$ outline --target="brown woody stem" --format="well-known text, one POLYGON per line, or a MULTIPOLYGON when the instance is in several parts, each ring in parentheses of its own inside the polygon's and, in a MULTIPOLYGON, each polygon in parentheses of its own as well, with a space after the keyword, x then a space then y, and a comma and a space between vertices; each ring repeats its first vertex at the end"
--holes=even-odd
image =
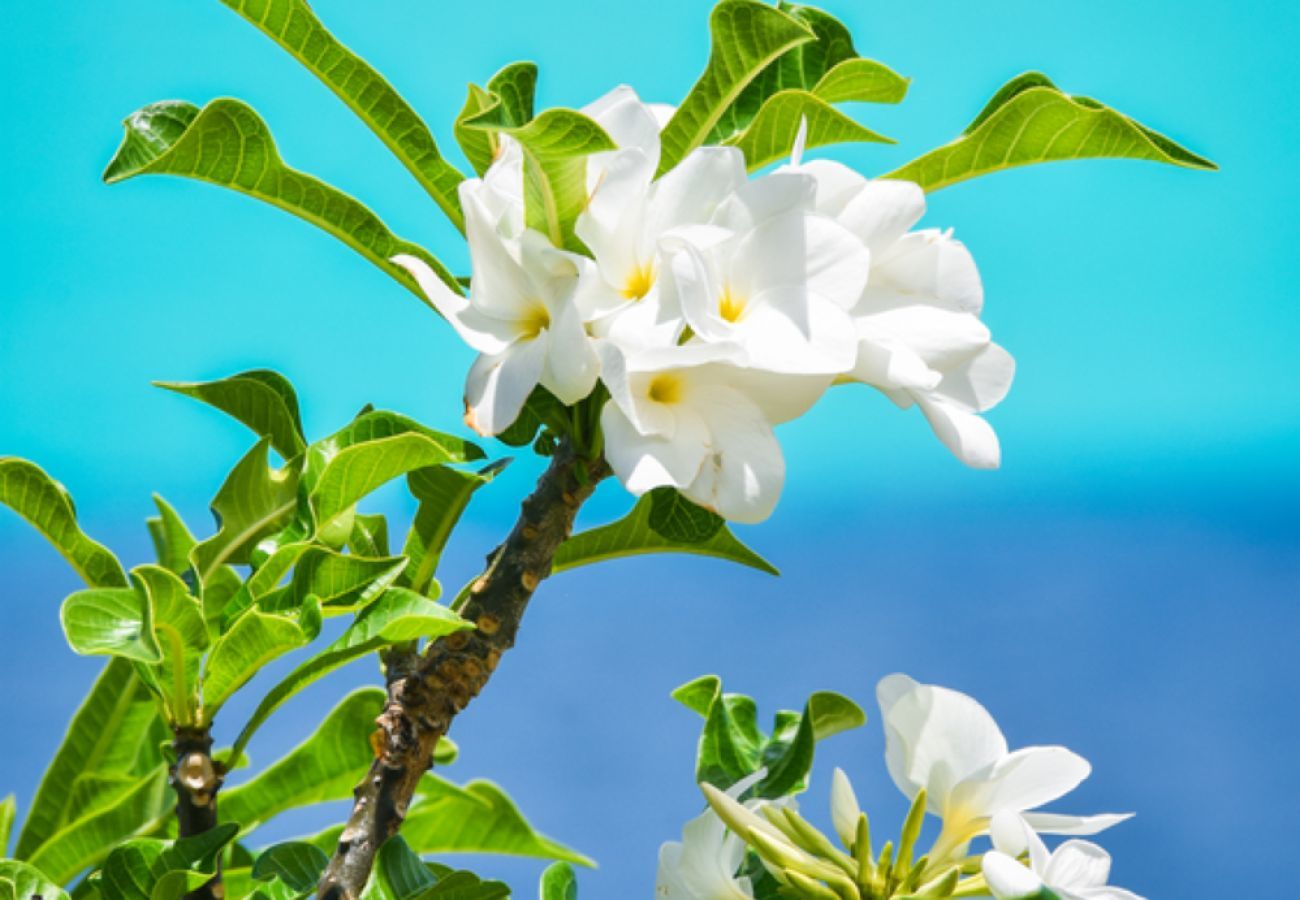
MULTIPOLYGON (((183 838, 201 834, 218 826, 217 795, 223 782, 224 768, 211 757, 212 740, 207 728, 188 728, 179 726, 174 729, 173 749, 175 761, 170 769, 170 781, 177 797, 176 813, 179 837, 183 838)), ((186 900, 220 900, 224 895, 220 865, 220 854, 218 854, 216 876, 205 885, 186 895, 186 900)))
POLYGON ((318 886, 318 897, 330 900, 354 900, 359 897, 369 877, 378 848, 399 830, 421 777, 432 765, 432 754, 440 737, 446 734, 455 716, 482 690, 505 651, 512 647, 526 606, 541 580, 550 573, 555 552, 570 534, 578 509, 609 470, 604 460, 583 460, 562 442, 531 495, 523 502, 520 515, 508 537, 489 557, 485 572, 474 582, 461 614, 478 625, 476 630, 456 633, 432 642, 420 656, 408 649, 387 654, 387 701, 373 738, 376 757, 363 781, 354 789, 354 806, 331 861, 318 886))

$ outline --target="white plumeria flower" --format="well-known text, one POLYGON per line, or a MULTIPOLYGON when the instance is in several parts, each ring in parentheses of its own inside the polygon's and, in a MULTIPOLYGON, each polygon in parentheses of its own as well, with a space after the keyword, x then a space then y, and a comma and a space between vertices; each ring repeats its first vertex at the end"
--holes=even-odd
MULTIPOLYGON (((517 239, 509 237, 511 208, 497 204, 501 196, 487 181, 463 181, 460 189, 473 272, 469 299, 451 291, 422 260, 402 254, 392 260, 412 273, 424 293, 468 345, 480 352, 466 380, 466 423, 481 435, 497 435, 515 421, 531 391, 540 383, 566 404, 574 404, 589 394, 598 378, 598 361, 573 298, 581 273, 591 261, 555 248, 540 233, 523 229, 517 239)), ((497 163, 510 165, 508 156, 497 163)))
POLYGON ((1112 814, 1083 817, 1031 812, 1069 792, 1091 773, 1089 762, 1062 746, 1034 746, 1010 752, 1004 736, 986 709, 969 696, 946 688, 918 683, 904 674, 894 674, 882 679, 876 690, 886 736, 886 759, 891 778, 910 800, 924 787, 928 811, 942 818, 942 830, 930 855, 936 863, 965 853, 970 840, 988 831, 992 819, 999 814, 1015 814, 1036 831, 1061 834, 1095 834, 1131 816, 1112 814))
POLYGON ((923 189, 911 182, 867 179, 847 167, 833 161, 800 162, 797 148, 792 165, 785 170, 810 175, 817 183, 814 209, 832 218, 858 238, 871 252, 871 273, 865 290, 851 310, 858 338, 857 360, 848 377, 879 388, 901 408, 918 405, 938 437, 964 464, 979 468, 996 468, 1000 463, 1000 446, 994 430, 978 415, 1004 399, 1014 375, 1014 360, 1003 348, 991 342, 989 331, 978 319, 983 305, 983 286, 970 252, 948 232, 933 230, 910 231, 926 211, 923 189))
POLYGON ((605 455, 616 475, 635 496, 661 486, 674 486, 695 502, 733 521, 756 523, 770 516, 783 486, 786 465, 771 426, 798 417, 810 407, 825 388, 825 379, 782 377, 739 367, 745 352, 735 344, 692 344, 628 352, 605 340, 599 346, 603 379, 612 397, 602 410, 601 422, 605 438, 605 455))
MULTIPOLYGON (((684 826, 682 842, 666 842, 661 846, 656 885, 656 897, 666 900, 750 900, 754 897, 749 877, 736 877, 746 855, 746 846, 743 840, 730 831, 711 807, 684 826)), ((751 787, 766 777, 768 769, 762 768, 735 784, 724 793, 735 802, 751 787)), ((792 797, 778 800, 750 800, 743 804, 744 809, 752 813, 765 806, 795 807, 792 797)), ((759 818, 763 828, 768 828, 766 821, 759 818)))
POLYGON ((983 855, 982 870, 989 890, 997 900, 1134 900, 1143 900, 1132 892, 1107 885, 1112 859, 1104 849, 1088 841, 1069 840, 1050 853, 1041 839, 1019 816, 1001 814, 993 819, 991 833, 995 848, 983 855), (1029 858, 1028 868, 1016 858, 1027 850, 1029 858))

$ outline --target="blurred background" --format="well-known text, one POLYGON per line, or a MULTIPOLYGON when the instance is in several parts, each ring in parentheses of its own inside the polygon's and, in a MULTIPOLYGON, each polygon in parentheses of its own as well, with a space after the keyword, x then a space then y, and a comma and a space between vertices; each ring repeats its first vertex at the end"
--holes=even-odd
MULTIPOLYGON (((1097 97, 1219 162, 1217 175, 1120 160, 1059 164, 989 176, 936 194, 926 224, 955 228, 979 261, 987 288, 986 321, 1020 364, 1012 394, 990 417, 1004 444, 1000 472, 970 472, 949 456, 915 411, 903 413, 866 389, 841 389, 782 435, 789 466, 785 498, 771 522, 741 534, 784 571, 779 580, 710 560, 671 556, 618 562, 548 580, 529 612, 521 642, 453 733, 463 757, 445 774, 498 780, 540 829, 598 859, 601 868, 580 875, 583 897, 650 896, 659 846, 702 806, 691 777, 698 720, 667 697, 674 686, 708 671, 758 700, 765 717, 823 687, 848 693, 870 710, 868 727, 825 743, 805 807, 824 823, 831 765, 847 768, 877 829, 895 830, 905 807, 885 774, 874 684, 893 670, 962 689, 985 702, 1015 746, 1061 742, 1093 761, 1094 775, 1058 812, 1138 811, 1102 841, 1116 855, 1115 882, 1153 898, 1280 896, 1292 869, 1300 676, 1300 409, 1296 146, 1299 8, 1293 2, 872 3, 827 0, 854 32, 860 51, 915 79, 905 105, 858 108, 859 119, 901 142, 828 153, 870 172, 883 172, 955 136, 1003 81, 1027 68, 1046 70, 1065 90, 1097 97)), ((358 120, 295 62, 218 2, 29 3, 6 11, 0 54, 8 129, 0 169, 0 453, 35 459, 74 493, 84 527, 132 566, 150 556, 144 522, 156 490, 200 528, 223 474, 252 441, 241 427, 191 401, 150 388, 150 379, 205 379, 272 366, 297 383, 310 436, 328 434, 367 401, 455 431, 470 353, 437 318, 369 264, 304 223, 241 196, 183 180, 143 179, 109 189, 98 181, 128 113, 150 101, 240 96, 263 113, 287 161, 363 198, 396 230, 464 270, 464 251, 436 208, 358 120)), ((426 0, 315 0, 318 15, 402 90, 458 162, 450 127, 467 83, 522 57, 541 63, 540 105, 580 105, 624 81, 650 100, 677 102, 707 58, 707 2, 576 0, 561 5, 485 0, 458 9, 426 0)), ((77 579, 25 522, 0 510, 0 724, 0 795, 15 791, 21 812, 100 660, 73 657, 61 637, 56 610, 77 579)), ((505 531, 538 466, 522 458, 473 505, 440 573, 456 589, 505 531)), ((320 683, 279 712, 250 749, 263 762, 296 744, 349 686, 380 680, 364 663, 320 683)), ((269 842, 341 820, 343 804, 286 817, 259 834, 269 842)), ((541 862, 481 859, 470 863, 530 896, 541 862)), ((258 680, 223 714, 217 741, 226 741, 283 664, 258 680)), ((630 500, 610 484, 583 516, 589 524, 619 516, 630 500)), ((410 512, 398 489, 375 504, 398 518, 410 512)))

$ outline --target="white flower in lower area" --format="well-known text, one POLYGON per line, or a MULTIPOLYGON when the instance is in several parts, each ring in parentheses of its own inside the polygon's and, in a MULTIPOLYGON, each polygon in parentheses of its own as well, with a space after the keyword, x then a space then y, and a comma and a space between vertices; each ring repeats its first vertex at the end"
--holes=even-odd
POLYGON ((814 208, 854 234, 871 252, 871 272, 866 288, 851 310, 858 340, 857 360, 848 377, 879 388, 903 409, 917 404, 942 442, 966 465, 992 469, 1000 464, 1000 449, 996 433, 978 414, 995 406, 1008 392, 1014 373, 1014 359, 993 342, 979 318, 984 298, 980 275, 968 250, 948 232, 933 230, 909 231, 925 213, 925 193, 914 183, 890 180, 869 180, 838 162, 816 161, 789 168, 815 178, 817 185, 814 208))
POLYGON ((893 781, 910 800, 924 787, 928 811, 942 818, 942 829, 930 857, 935 863, 964 854, 971 839, 987 832, 994 817, 1006 813, 1021 816, 1028 825, 1038 831, 1063 834, 1094 834, 1130 817, 1112 814, 1082 817, 1029 812, 1070 792, 1091 773, 1089 762, 1061 746, 1036 746, 1010 752, 1005 738, 990 714, 974 698, 950 689, 918 683, 905 675, 895 674, 883 678, 876 689, 886 736, 886 762, 893 781))
POLYGON ((982 870, 989 890, 997 900, 1031 900, 1053 898, 1060 900, 1143 900, 1139 896, 1123 889, 1107 886, 1112 858, 1102 848, 1090 842, 1079 840, 1067 841, 1050 853, 1038 835, 1014 814, 1001 814, 993 820, 991 831, 995 848, 983 855, 982 870), (1016 858, 1027 850, 1029 859, 1028 867, 1016 858))
MULTIPOLYGON (((711 808, 684 826, 682 842, 667 842, 661 846, 656 885, 656 897, 666 900, 752 900, 753 894, 750 879, 736 875, 745 858, 746 846, 743 840, 731 832, 711 808)), ((726 796, 735 800, 767 774, 765 767, 742 780, 726 791, 726 796)), ((751 811, 769 801, 751 801, 744 806, 751 811)))
POLYGON ((461 194, 473 271, 470 297, 466 298, 450 290, 424 262, 412 256, 396 256, 393 261, 413 274, 424 293, 467 343, 481 354, 470 369, 465 394, 467 425, 482 435, 495 435, 507 428, 517 417, 531 391, 540 383, 566 404, 576 403, 592 391, 598 376, 598 362, 573 297, 581 273, 591 262, 553 247, 541 234, 525 229, 517 240, 506 236, 494 214, 483 201, 483 182, 473 180, 462 183, 461 194))
POLYGON ((829 378, 776 376, 739 367, 745 352, 733 344, 690 344, 628 353, 609 341, 599 343, 603 379, 612 396, 601 415, 606 459, 627 489, 636 496, 659 486, 673 486, 697 503, 733 521, 756 523, 770 516, 784 483, 785 463, 772 427, 804 413, 826 388, 829 378))

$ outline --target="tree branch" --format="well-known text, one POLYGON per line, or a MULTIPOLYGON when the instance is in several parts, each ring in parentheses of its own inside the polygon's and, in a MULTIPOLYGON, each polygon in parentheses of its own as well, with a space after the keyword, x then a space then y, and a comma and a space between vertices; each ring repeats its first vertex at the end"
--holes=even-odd
MULTIPOLYGON (((218 823, 216 799, 224 778, 224 768, 211 757, 212 738, 207 728, 188 728, 179 726, 174 728, 173 748, 175 761, 170 769, 170 782, 177 795, 176 813, 179 837, 184 838, 203 833, 216 827, 218 823)), ((220 900, 223 896, 220 854, 217 854, 216 873, 212 880, 200 888, 186 895, 186 900, 220 900)))
POLYGON ((421 656, 408 651, 390 653, 387 658, 388 699, 373 739, 376 757, 364 779, 354 790, 354 807, 318 889, 318 897, 327 900, 356 900, 367 882, 378 847, 399 830, 421 777, 431 767, 433 750, 456 716, 482 690, 506 650, 513 646, 525 608, 541 580, 550 573, 555 552, 570 533, 579 508, 610 470, 603 459, 593 462, 581 459, 567 442, 562 443, 531 495, 523 502, 521 513, 508 537, 489 557, 485 572, 475 581, 461 614, 478 625, 476 631, 456 633, 432 642, 421 656))

